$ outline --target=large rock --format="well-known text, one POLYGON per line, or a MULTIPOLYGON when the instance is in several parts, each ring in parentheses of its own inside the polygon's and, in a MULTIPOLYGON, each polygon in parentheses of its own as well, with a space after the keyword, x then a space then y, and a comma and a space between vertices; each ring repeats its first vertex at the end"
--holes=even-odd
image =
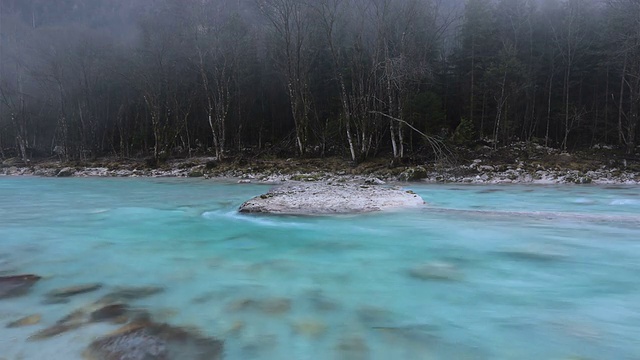
POLYGON ((242 204, 239 211, 246 213, 264 213, 302 215, 360 213, 422 206, 424 202, 422 198, 411 191, 407 191, 397 187, 387 187, 352 184, 337 184, 306 183, 302 184, 285 185, 271 190, 265 194, 256 197, 242 204))

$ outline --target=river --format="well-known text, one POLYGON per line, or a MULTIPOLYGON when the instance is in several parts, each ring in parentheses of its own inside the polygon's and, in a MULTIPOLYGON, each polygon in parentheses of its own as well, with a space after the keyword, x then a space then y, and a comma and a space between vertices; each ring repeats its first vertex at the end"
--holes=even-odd
POLYGON ((617 186, 438 185, 406 184, 428 202, 423 209, 363 215, 308 217, 239 215, 236 210, 243 201, 266 191, 269 186, 197 179, 0 177, 0 275, 36 274, 42 277, 25 296, 0 299, 0 360, 80 359, 89 342, 123 325, 105 322, 91 323, 44 340, 28 341, 29 336, 121 286, 157 287, 164 290, 126 305, 148 311, 155 321, 199 331, 202 335, 224 340, 225 359, 640 359, 640 193, 637 187, 617 186), (67 302, 49 303, 45 295, 60 288, 99 282, 101 289, 69 297, 67 302), (5 329, 7 323, 39 313, 42 320, 33 325, 5 329))

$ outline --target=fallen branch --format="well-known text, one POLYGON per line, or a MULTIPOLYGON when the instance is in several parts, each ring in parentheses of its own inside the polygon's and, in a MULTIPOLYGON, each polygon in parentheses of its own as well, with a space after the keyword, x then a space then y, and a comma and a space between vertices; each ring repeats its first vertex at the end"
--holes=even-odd
POLYGON ((387 118, 394 121, 399 122, 407 126, 414 131, 426 139, 433 151, 437 159, 440 160, 442 159, 447 160, 449 159, 448 155, 452 155, 451 151, 447 147, 442 140, 432 136, 426 134, 415 127, 406 121, 389 115, 385 113, 378 111, 370 111, 371 114, 377 114, 387 118))

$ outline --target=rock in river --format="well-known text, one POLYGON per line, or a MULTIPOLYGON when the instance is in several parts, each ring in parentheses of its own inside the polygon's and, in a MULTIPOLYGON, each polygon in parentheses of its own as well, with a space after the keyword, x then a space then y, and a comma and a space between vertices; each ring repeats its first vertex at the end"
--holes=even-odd
POLYGON ((4 298, 17 296, 25 294, 41 277, 36 275, 18 275, 16 276, 4 276, 0 277, 0 299, 4 298))
POLYGON ((263 213, 301 215, 342 214, 370 212, 423 206, 424 202, 422 198, 411 191, 407 191, 397 187, 372 186, 355 184, 337 183, 330 184, 322 183, 301 183, 292 185, 286 185, 275 188, 242 204, 239 211, 246 213, 263 213))

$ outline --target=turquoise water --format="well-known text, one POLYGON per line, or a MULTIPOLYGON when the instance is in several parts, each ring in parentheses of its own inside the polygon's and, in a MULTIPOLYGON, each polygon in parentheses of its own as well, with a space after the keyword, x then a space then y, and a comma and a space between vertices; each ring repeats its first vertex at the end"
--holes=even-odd
POLYGON ((0 178, 0 275, 31 273, 44 277, 23 297, 0 299, 0 359, 78 359, 90 341, 119 327, 106 323, 90 324, 46 340, 28 342, 26 338, 118 286, 163 286, 165 292, 130 302, 132 307, 148 309, 155 319, 225 340, 225 359, 525 359, 640 359, 640 193, 637 187, 410 185, 430 204, 423 209, 393 213, 330 217, 248 216, 235 213, 242 201, 266 191, 269 186, 237 184, 190 179, 22 178, 0 178), (67 304, 43 304, 44 295, 54 289, 95 282, 105 284, 99 291, 73 296, 67 304), (40 324, 7 329, 3 325, 34 313, 43 315, 40 324), (420 267, 428 269, 424 276, 412 276, 420 267))

